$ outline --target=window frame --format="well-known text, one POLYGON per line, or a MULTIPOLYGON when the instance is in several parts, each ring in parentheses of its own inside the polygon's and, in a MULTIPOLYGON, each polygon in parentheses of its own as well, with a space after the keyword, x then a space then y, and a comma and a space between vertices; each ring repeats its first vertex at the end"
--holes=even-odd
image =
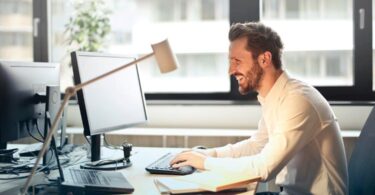
POLYGON ((354 81, 353 86, 332 86, 316 87, 322 94, 325 98, 331 101, 375 101, 375 93, 372 89, 372 20, 372 4, 371 0, 353 0, 353 28, 354 34, 353 41, 354 39, 353 56, 353 71, 354 81), (365 9, 365 22, 365 29, 360 29, 360 22, 359 9, 365 9))
MULTIPOLYGON (((347 102, 351 103, 356 102, 366 102, 375 101, 375 93, 372 89, 372 49, 372 0, 353 0, 353 21, 354 31, 353 64, 353 74, 354 82, 353 86, 317 86, 317 88, 327 100, 332 101, 347 102), (360 24, 359 9, 365 9, 365 14, 364 29, 360 29, 360 24)), ((222 92, 214 93, 145 93, 146 100, 151 100, 157 102, 171 102, 171 100, 191 102, 194 104, 199 104, 202 102, 215 102, 224 100, 236 103, 247 103, 256 100, 256 93, 252 92, 244 96, 239 93, 236 79, 228 77, 230 80, 230 91, 226 93, 222 92)), ((38 36, 33 38, 34 56, 34 61, 49 62, 49 47, 48 18, 50 18, 48 1, 42 0, 33 0, 33 20, 38 17, 40 20, 38 27, 38 36)), ((237 0, 230 0, 229 5, 229 23, 252 21, 259 21, 261 12, 260 0, 249 1, 237 0)))
MULTIPOLYGON (((251 101, 256 100, 257 92, 251 92, 246 95, 241 95, 238 91, 238 87, 236 79, 228 75, 228 79, 230 79, 230 91, 226 93, 223 92, 219 93, 172 93, 161 93, 155 94, 147 93, 145 94, 146 100, 191 100, 214 101, 222 100, 235 101, 251 101)), ((260 11, 259 0, 252 1, 234 0, 229 0, 229 25, 236 22, 253 21, 259 21, 260 11)))
POLYGON ((49 56, 49 39, 50 41, 49 36, 48 30, 49 26, 48 20, 49 22, 49 1, 41 0, 33 0, 32 7, 33 12, 32 16, 33 28, 33 61, 36 62, 49 62, 50 57, 49 56))

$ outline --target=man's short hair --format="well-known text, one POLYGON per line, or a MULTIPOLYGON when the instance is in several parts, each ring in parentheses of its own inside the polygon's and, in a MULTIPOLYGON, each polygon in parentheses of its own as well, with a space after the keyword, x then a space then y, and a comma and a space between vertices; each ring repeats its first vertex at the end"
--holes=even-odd
POLYGON ((282 65, 281 58, 282 51, 283 47, 283 44, 278 34, 269 27, 266 26, 261 23, 257 22, 249 22, 245 23, 236 23, 231 25, 229 32, 229 39, 231 42, 235 40, 240 38, 247 37, 247 47, 246 49, 252 53, 254 60, 262 53, 268 51, 272 54, 272 61, 276 69, 280 69, 282 65))

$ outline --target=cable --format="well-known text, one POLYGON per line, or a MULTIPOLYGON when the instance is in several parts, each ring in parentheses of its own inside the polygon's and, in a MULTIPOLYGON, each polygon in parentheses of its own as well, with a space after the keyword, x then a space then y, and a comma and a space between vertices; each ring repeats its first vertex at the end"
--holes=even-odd
POLYGON ((54 158, 54 152, 52 148, 50 147, 49 148, 47 153, 46 153, 47 155, 49 151, 50 153, 51 151, 51 155, 50 155, 48 160, 46 162, 46 166, 48 167, 53 163, 52 159, 54 158))
POLYGON ((13 154, 17 152, 19 150, 16 148, 14 149, 0 149, 0 162, 6 163, 10 163, 15 164, 17 163, 17 161, 13 156, 13 154))
MULTIPOLYGON (((63 165, 65 167, 67 167, 68 163, 69 165, 70 159, 64 159, 60 164, 63 169, 63 165)), ((48 166, 50 170, 54 170, 59 168, 58 167, 57 164, 53 164, 55 165, 49 167, 49 165, 46 166, 48 166)))
MULTIPOLYGON (((54 152, 51 147, 49 147, 48 152, 46 154, 49 152, 51 152, 51 155, 50 155, 48 160, 46 160, 46 166, 48 167, 53 163, 52 159, 53 159, 54 152)), ((39 127, 39 124, 37 119, 33 119, 33 123, 35 126, 37 130, 37 131, 39 134, 43 139, 44 140, 44 136, 43 136, 39 127)), ((43 143, 45 141, 40 141, 43 143)), ((35 157, 37 157, 36 155, 35 157)))
MULTIPOLYGON (((0 180, 9 180, 26 178, 31 174, 29 174, 21 176, 18 175, 24 173, 28 173, 32 170, 31 169, 28 165, 34 163, 25 163, 27 164, 5 167, 1 167, 0 170, 0 175, 3 174, 14 174, 18 176, 13 177, 1 178, 0 176, 0 180)), ((40 172, 47 168, 47 166, 40 166, 36 171, 36 172, 40 172)))
MULTIPOLYGON (((43 144, 43 140, 37 139, 39 138, 37 138, 33 135, 32 135, 29 125, 29 123, 24 121, 26 125, 27 131, 30 136, 31 137, 38 141, 38 142, 42 142, 43 144)), ((43 137, 41 138, 43 139, 43 137)))
MULTIPOLYGON (((35 126, 37 130, 37 131, 42 138, 43 140, 41 140, 32 135, 30 130, 29 123, 26 123, 27 130, 29 135, 36 140, 42 143, 44 142, 44 138, 41 133, 39 127, 37 119, 33 119, 33 123, 35 126)), ((54 152, 51 147, 50 147, 48 151, 51 152, 52 152, 52 154, 50 155, 48 160, 46 160, 46 166, 50 166, 51 165, 53 161, 52 162, 53 156, 53 151, 54 152)), ((37 157, 37 155, 32 156, 35 157, 37 157)))
POLYGON ((38 120, 36 119, 33 120, 35 126, 36 126, 37 131, 39 134, 43 139, 44 141, 44 137, 39 128, 38 120))
POLYGON ((87 156, 83 154, 87 152, 85 147, 83 146, 79 146, 79 147, 70 153, 69 154, 65 154, 66 157, 70 159, 70 162, 64 166, 68 167, 83 163, 88 162, 91 160, 85 157, 87 156))
POLYGON ((103 134, 104 146, 110 149, 121 150, 122 150, 122 147, 110 144, 109 143, 107 140, 106 136, 107 135, 103 134))

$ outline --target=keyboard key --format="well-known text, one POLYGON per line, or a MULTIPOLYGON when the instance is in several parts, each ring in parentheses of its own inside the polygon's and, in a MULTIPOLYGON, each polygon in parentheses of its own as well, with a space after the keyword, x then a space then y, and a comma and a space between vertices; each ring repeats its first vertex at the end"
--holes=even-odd
POLYGON ((70 172, 73 176, 73 181, 77 183, 86 184, 93 184, 98 185, 96 184, 103 185, 109 185, 108 179, 102 176, 101 176, 99 172, 94 170, 86 170, 74 169, 70 169, 70 172))

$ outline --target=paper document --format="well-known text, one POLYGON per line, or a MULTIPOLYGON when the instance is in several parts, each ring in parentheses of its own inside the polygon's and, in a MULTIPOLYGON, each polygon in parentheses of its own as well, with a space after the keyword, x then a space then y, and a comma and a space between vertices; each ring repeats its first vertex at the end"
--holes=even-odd
MULTIPOLYGON (((209 191, 216 192, 226 190, 235 190, 244 191, 249 190, 249 184, 252 183, 257 184, 261 177, 249 177, 242 174, 233 174, 227 173, 225 174, 217 172, 207 171, 202 172, 196 172, 190 175, 170 177, 156 178, 154 181, 156 186, 159 190, 161 194, 167 194, 171 193, 174 194, 189 193, 209 191)), ((257 185, 253 185, 256 189, 257 185)))
POLYGON ((229 173, 225 174, 217 172, 208 171, 204 171, 202 172, 197 172, 193 174, 184 176, 176 177, 176 180, 185 181, 185 182, 197 184, 199 188, 206 190, 215 192, 224 190, 229 189, 237 188, 241 186, 243 186, 252 182, 256 182, 260 180, 260 177, 252 177, 245 176, 242 174, 231 174, 229 173))
POLYGON ((201 189, 199 185, 194 183, 183 181, 174 178, 177 178, 175 177, 165 177, 163 178, 156 178, 154 181, 155 184, 159 190, 161 194, 167 194, 171 193, 176 194, 185 193, 202 192, 207 190, 201 189))

